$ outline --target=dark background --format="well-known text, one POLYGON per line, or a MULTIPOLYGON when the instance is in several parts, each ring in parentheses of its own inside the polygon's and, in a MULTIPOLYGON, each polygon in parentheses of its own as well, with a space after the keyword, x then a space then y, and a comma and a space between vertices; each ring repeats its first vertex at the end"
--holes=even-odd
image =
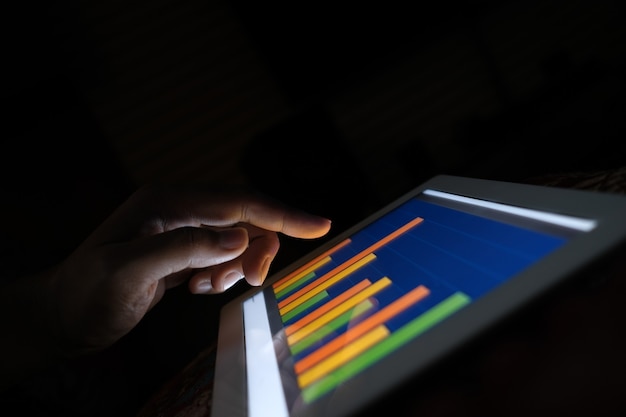
MULTIPOLYGON (((624 104, 625 45, 624 4, 618 1, 469 1, 352 3, 227 0, 138 0, 10 4, 3 6, 2 81, 4 106, 1 173, 3 197, 3 260, 8 275, 17 275, 50 265, 67 255, 100 221, 136 187, 148 182, 206 182, 256 188, 287 202, 332 218, 336 233, 438 172, 519 181, 543 174, 607 169, 624 165, 626 154, 624 104)), ((212 316, 225 297, 214 297, 215 303, 186 294, 176 289, 114 353, 68 371, 62 393, 33 390, 47 407, 65 406, 70 397, 73 412, 80 416, 86 404, 100 401, 103 415, 117 407, 118 416, 131 413, 159 385, 183 365, 213 337, 212 316), (75 388, 86 380, 111 383, 113 392, 75 388)), ((276 269, 320 242, 304 243, 285 240, 276 269)))

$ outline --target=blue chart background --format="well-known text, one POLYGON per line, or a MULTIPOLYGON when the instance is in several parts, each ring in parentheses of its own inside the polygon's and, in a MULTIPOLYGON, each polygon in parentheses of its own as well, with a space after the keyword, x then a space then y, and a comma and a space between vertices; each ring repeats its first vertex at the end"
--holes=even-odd
MULTIPOLYGON (((474 300, 565 243, 564 238, 492 220, 418 199, 412 199, 352 236, 352 242, 332 255, 332 262, 316 270, 317 278, 321 276, 415 218, 422 217, 423 222, 376 251, 376 259, 328 289, 329 295, 333 298, 361 280, 368 278, 373 282, 386 275, 394 283, 376 295, 377 311, 420 284, 430 289, 430 295, 410 309, 386 323, 387 327, 393 331, 456 292, 462 292, 474 300)), ((290 321, 294 321, 309 312, 304 312, 290 321)))

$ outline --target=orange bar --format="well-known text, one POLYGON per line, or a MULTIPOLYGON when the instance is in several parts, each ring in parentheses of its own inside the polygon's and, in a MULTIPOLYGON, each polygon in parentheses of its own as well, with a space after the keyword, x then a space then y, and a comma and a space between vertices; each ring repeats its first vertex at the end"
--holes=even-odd
POLYGON ((374 296, 381 291, 391 285, 391 280, 387 277, 382 277, 364 290, 358 293, 354 296, 317 319, 313 321, 296 332, 287 337, 287 342, 289 346, 293 346, 296 343, 325 325, 356 306, 363 301, 374 296))
POLYGON ((369 247, 362 251, 324 275, 278 303, 278 307, 279 309, 283 307, 304 294, 311 291, 325 281, 332 278, 335 275, 374 251, 378 249, 423 221, 423 218, 417 217, 408 223, 397 229, 393 232, 376 242, 369 247))
POLYGON ((361 281, 344 292, 318 308, 285 328, 285 335, 288 336, 290 335, 315 319, 319 317, 338 305, 342 303, 363 289, 371 285, 370 279, 366 279, 361 281))
POLYGON ((319 379, 327 375, 334 370, 340 367, 368 349, 388 337, 390 333, 388 329, 383 326, 379 326, 356 341, 344 347, 342 350, 327 358, 309 370, 297 376, 298 383, 302 389, 319 379))
MULTIPOLYGON (((294 298, 291 302, 285 305, 281 308, 279 308, 279 312, 282 316, 314 297, 321 292, 334 285, 359 269, 376 259, 376 254, 370 253, 352 265, 336 274, 329 279, 321 283, 317 286, 301 294, 298 290, 298 297, 294 298)), ((278 302, 279 306, 284 303, 278 302)))
POLYGON ((321 260, 325 257, 331 255, 351 242, 351 239, 347 238, 349 239, 344 240, 318 256, 287 275, 274 283, 273 286, 275 288, 291 278, 296 275, 300 274, 300 273, 321 260))
POLYGON ((404 295, 378 312, 369 317, 344 333, 296 363, 294 367, 296 373, 299 374, 332 354, 362 335, 400 313, 407 308, 416 303, 425 297, 430 293, 429 289, 421 285, 404 295))
POLYGON ((331 262, 332 258, 329 256, 327 256, 315 263, 309 267, 303 270, 298 274, 293 276, 285 282, 282 278, 281 281, 283 282, 279 285, 273 285, 274 293, 277 294, 284 289, 306 276, 310 273, 320 268, 327 263, 331 262))

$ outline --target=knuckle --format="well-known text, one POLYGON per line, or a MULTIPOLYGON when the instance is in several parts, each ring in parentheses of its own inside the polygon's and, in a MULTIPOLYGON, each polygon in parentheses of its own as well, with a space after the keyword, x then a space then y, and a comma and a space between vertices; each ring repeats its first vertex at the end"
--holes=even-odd
POLYGON ((203 230, 199 228, 189 227, 184 227, 179 229, 181 234, 181 239, 183 240, 183 244, 193 253, 197 252, 200 249, 206 248, 208 246, 212 246, 214 242, 212 238, 213 234, 210 230, 203 230))

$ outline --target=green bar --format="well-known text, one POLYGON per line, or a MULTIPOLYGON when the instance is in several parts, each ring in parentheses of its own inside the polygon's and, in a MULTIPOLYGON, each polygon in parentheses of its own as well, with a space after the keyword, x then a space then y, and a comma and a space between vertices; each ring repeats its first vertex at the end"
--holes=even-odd
POLYGON ((339 328, 347 324, 355 318, 360 316, 374 306, 373 303, 368 299, 342 314, 315 332, 296 343, 292 346, 290 348, 292 355, 296 355, 304 350, 316 342, 322 339, 339 328))
POLYGON ((328 291, 322 291, 303 303, 297 307, 291 310, 281 317, 283 323, 285 323, 305 310, 311 307, 321 301, 329 297, 328 291))
POLYGON ((334 388, 339 384, 371 365, 441 321, 469 303, 471 299, 465 294, 457 292, 422 314, 358 357, 302 390, 302 395, 305 402, 310 403, 334 388))
POLYGON ((275 297, 279 300, 299 286, 303 286, 310 281, 317 277, 314 271, 313 271, 308 274, 302 277, 290 285, 286 287, 282 290, 278 292, 275 291, 275 297))

